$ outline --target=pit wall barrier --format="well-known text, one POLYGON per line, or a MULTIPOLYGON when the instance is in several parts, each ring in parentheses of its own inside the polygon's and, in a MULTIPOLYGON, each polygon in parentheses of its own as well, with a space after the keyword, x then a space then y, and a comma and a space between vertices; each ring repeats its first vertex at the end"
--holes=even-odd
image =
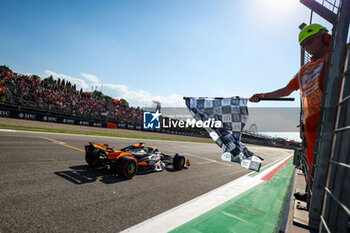
POLYGON ((38 113, 34 112, 20 110, 8 109, 0 106, 0 117, 28 120, 47 122, 64 124, 73 125, 86 126, 104 128, 114 128, 145 131, 164 133, 170 134, 190 136, 199 137, 206 137, 199 134, 183 132, 179 132, 174 130, 156 129, 145 129, 141 126, 122 122, 112 123, 108 123, 104 122, 87 120, 71 117, 60 116, 51 114, 38 113))
MULTIPOLYGON (((179 131, 172 129, 145 129, 141 126, 122 122, 113 123, 107 122, 96 121, 71 117, 55 115, 51 113, 41 113, 24 110, 10 109, 0 105, 0 117, 9 118, 47 122, 63 124, 94 127, 116 129, 121 129, 136 130, 148 132, 153 132, 176 135, 188 136, 204 138, 211 138, 206 134, 202 134, 193 132, 179 131)), ((260 136, 255 136, 250 134, 242 133, 242 142, 245 143, 266 146, 282 148, 290 149, 294 149, 299 146, 295 144, 290 145, 286 145, 286 142, 283 141, 279 142, 260 136)))

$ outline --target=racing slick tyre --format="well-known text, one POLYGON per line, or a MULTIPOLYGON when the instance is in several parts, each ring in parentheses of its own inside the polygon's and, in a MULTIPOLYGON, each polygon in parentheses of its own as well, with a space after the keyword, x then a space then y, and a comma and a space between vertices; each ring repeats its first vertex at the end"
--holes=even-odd
POLYGON ((87 163, 91 168, 95 168, 100 166, 102 165, 100 161, 98 159, 99 149, 97 148, 90 148, 91 153, 90 151, 89 154, 87 150, 85 157, 85 160, 87 163))
POLYGON ((173 159, 173 167, 177 170, 182 170, 184 168, 185 162, 185 157, 180 155, 176 154, 173 159))
POLYGON ((116 169, 116 173, 117 173, 119 177, 124 177, 122 178, 130 179, 136 174, 137 168, 137 164, 136 160, 131 157, 127 156, 122 156, 117 160, 116 169))

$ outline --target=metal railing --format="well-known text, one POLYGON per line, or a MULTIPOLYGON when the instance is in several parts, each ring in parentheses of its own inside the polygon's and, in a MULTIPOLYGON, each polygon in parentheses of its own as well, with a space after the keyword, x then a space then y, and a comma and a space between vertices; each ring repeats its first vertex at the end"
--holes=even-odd
POLYGON ((335 13, 338 13, 338 11, 340 4, 341 1, 339 0, 335 0, 331 1, 327 0, 318 0, 319 3, 323 6, 335 13))
POLYGON ((349 144, 350 140, 350 100, 350 44, 347 47, 347 56, 344 68, 342 85, 340 98, 338 104, 338 111, 334 133, 334 137, 333 141, 332 150, 329 162, 329 169, 323 204, 323 209, 321 217, 321 221, 320 232, 350 232, 350 182, 350 148, 349 144))
MULTIPOLYGON (((332 36, 332 41, 328 61, 320 116, 313 162, 310 168, 311 170, 310 180, 308 188, 309 227, 313 229, 318 229, 322 232, 349 232, 350 216, 349 207, 350 195, 349 191, 350 183, 348 178, 350 165, 350 149, 349 145, 350 133, 350 119, 348 107, 350 98, 349 75, 349 68, 346 68, 342 77, 342 71, 344 64, 345 45, 347 40, 349 26, 350 12, 350 0, 319 1, 311 0, 300 0, 301 2, 333 25, 332 36), (341 99, 339 101, 340 91, 340 87, 342 87, 341 99)), ((307 61, 308 57, 302 55, 302 61, 307 61)), ((348 57, 345 67, 349 67, 348 57)))

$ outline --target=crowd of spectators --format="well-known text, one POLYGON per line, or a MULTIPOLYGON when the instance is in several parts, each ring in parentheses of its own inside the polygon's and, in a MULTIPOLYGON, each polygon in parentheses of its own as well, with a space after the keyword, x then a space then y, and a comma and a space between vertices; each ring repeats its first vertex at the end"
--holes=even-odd
POLYGON ((54 113, 105 121, 114 122, 120 122, 138 125, 142 125, 143 110, 140 108, 129 107, 125 100, 116 100, 104 95, 100 92, 96 90, 92 92, 85 92, 77 90, 75 85, 60 79, 55 80, 51 77, 42 80, 39 76, 33 75, 23 75, 12 72, 8 70, 2 70, 0 74, 0 101, 41 110, 46 110, 54 113), (6 91, 10 92, 7 96, 6 91))

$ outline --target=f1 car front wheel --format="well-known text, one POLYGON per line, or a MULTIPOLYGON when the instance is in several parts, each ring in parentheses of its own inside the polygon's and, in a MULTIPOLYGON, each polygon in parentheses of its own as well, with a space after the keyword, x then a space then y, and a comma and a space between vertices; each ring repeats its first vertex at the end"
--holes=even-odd
POLYGON ((185 157, 180 155, 176 154, 173 159, 173 167, 177 170, 182 170, 184 168, 185 164, 185 157))
POLYGON ((130 179, 136 174, 137 168, 137 162, 132 157, 126 156, 122 156, 117 160, 116 169, 116 173, 117 173, 119 177, 124 177, 122 178, 130 179))

